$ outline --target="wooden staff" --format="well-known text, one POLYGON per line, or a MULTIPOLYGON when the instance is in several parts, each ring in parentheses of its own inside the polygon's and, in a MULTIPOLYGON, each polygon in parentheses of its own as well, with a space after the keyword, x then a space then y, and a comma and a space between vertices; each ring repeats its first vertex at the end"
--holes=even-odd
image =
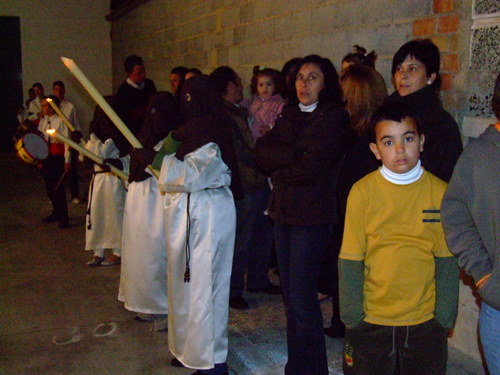
MULTIPOLYGON (((123 122, 103 97, 76 64, 72 59, 61 57, 61 59, 64 64, 70 71, 80 82, 90 95, 101 108, 134 148, 138 149, 143 148, 142 144, 139 141, 123 122)), ((159 173, 151 165, 147 165, 148 168, 157 179, 159 178, 159 173)))
POLYGON ((111 164, 107 163, 101 158, 95 154, 84 148, 69 138, 61 134, 54 129, 48 129, 47 132, 49 135, 67 144, 76 150, 80 153, 92 160, 96 163, 100 165, 106 165, 110 167, 111 172, 125 181, 128 181, 129 176, 121 170, 111 164))

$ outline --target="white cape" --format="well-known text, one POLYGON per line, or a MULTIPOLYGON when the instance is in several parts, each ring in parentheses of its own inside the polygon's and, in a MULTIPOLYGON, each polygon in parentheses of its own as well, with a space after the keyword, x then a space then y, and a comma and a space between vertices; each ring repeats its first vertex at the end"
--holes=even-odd
POLYGON ((149 314, 168 314, 167 287, 167 261, 163 207, 163 197, 158 189, 158 183, 155 177, 150 177, 143 181, 130 183, 125 204, 125 212, 123 225, 122 246, 122 254, 119 295, 118 299, 123 302, 126 309, 135 312, 149 314))
MULTIPOLYGON (((96 164, 93 169, 98 173, 94 174, 90 183, 86 220, 85 250, 108 249, 116 249, 121 247, 124 206, 125 204, 126 192, 125 183, 121 179, 110 173, 103 173, 101 168, 96 164)), ((87 149, 103 159, 108 158, 119 158, 119 152, 112 139, 107 139, 103 144, 95 134, 91 134, 89 140, 85 146, 87 149)), ((123 166, 128 170, 128 165, 123 166)), ((126 164, 125 158, 122 163, 126 164)))
POLYGON ((173 155, 164 156, 159 182, 161 190, 166 192, 164 200, 168 262, 168 287, 169 307, 168 328, 169 348, 175 357, 188 367, 196 369, 206 369, 213 368, 215 363, 225 363, 227 358, 228 342, 227 331, 229 294, 236 221, 234 201, 229 186, 231 179, 230 171, 222 160, 218 146, 212 142, 185 156, 184 161, 180 161, 173 155), (184 282, 186 266, 186 238, 189 227, 190 281, 184 282))

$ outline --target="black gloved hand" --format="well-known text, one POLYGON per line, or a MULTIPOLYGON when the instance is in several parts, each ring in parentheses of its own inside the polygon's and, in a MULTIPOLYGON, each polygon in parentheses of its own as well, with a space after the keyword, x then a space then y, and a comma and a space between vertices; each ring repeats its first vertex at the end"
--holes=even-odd
POLYGON ((70 135, 72 140, 77 143, 81 143, 80 142, 83 137, 83 135, 80 131, 76 130, 74 131, 72 131, 70 135))
MULTIPOLYGON (((113 165, 115 167, 121 170, 123 170, 123 164, 120 159, 112 158, 106 158, 105 160, 104 158, 104 163, 107 164, 113 165)), ((109 171, 109 166, 105 165, 105 166, 109 171)))
POLYGON ((138 162, 138 163, 146 166, 147 165, 151 165, 155 157, 157 152, 153 149, 147 148, 142 148, 140 149, 134 148, 131 153, 131 159, 133 159, 138 162))

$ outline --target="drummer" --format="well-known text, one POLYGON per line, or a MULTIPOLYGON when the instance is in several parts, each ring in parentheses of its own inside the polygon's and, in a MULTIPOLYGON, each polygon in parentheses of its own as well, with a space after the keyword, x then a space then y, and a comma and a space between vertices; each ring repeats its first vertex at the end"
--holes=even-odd
POLYGON ((49 155, 39 166, 43 178, 45 183, 47 194, 53 206, 53 210, 50 215, 42 219, 43 223, 59 222, 59 228, 64 229, 69 227, 68 211, 64 183, 65 178, 71 167, 70 158, 69 146, 50 136, 45 130, 54 129, 60 134, 69 137, 69 131, 55 112, 46 99, 49 98, 59 107, 60 101, 57 97, 50 95, 42 99, 41 103, 42 111, 44 116, 40 121, 38 128, 49 145, 49 155))

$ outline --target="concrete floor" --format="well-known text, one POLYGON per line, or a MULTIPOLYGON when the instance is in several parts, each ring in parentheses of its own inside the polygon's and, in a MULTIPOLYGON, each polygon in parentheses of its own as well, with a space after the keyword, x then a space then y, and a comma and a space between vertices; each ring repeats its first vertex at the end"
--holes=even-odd
MULTIPOLYGON (((0 375, 51 375, 71 374, 80 375, 105 374, 184 375, 191 374, 193 370, 173 368, 168 364, 171 358, 167 345, 167 334, 153 331, 151 323, 138 323, 132 319, 134 314, 125 310, 117 298, 120 266, 89 268, 84 265, 91 255, 84 251, 84 226, 85 204, 74 206, 69 202, 71 229, 61 230, 54 224, 41 224, 40 219, 50 213, 50 204, 45 194, 42 180, 36 171, 19 161, 11 154, 0 154, 0 309, 2 319, 0 323, 0 375)), ((251 311, 230 311, 230 349, 228 363, 232 374, 244 375, 249 374, 269 375, 282 374, 286 356, 285 318, 280 296, 247 295, 251 311)), ((450 349, 449 375, 484 374, 482 365, 455 351, 450 349)), ((342 340, 326 338, 330 370, 330 374, 341 374, 341 360, 342 340)), ((82 190, 86 192, 90 174, 88 165, 81 170, 82 190)), ((330 302, 322 303, 326 322, 330 315, 330 302)))

